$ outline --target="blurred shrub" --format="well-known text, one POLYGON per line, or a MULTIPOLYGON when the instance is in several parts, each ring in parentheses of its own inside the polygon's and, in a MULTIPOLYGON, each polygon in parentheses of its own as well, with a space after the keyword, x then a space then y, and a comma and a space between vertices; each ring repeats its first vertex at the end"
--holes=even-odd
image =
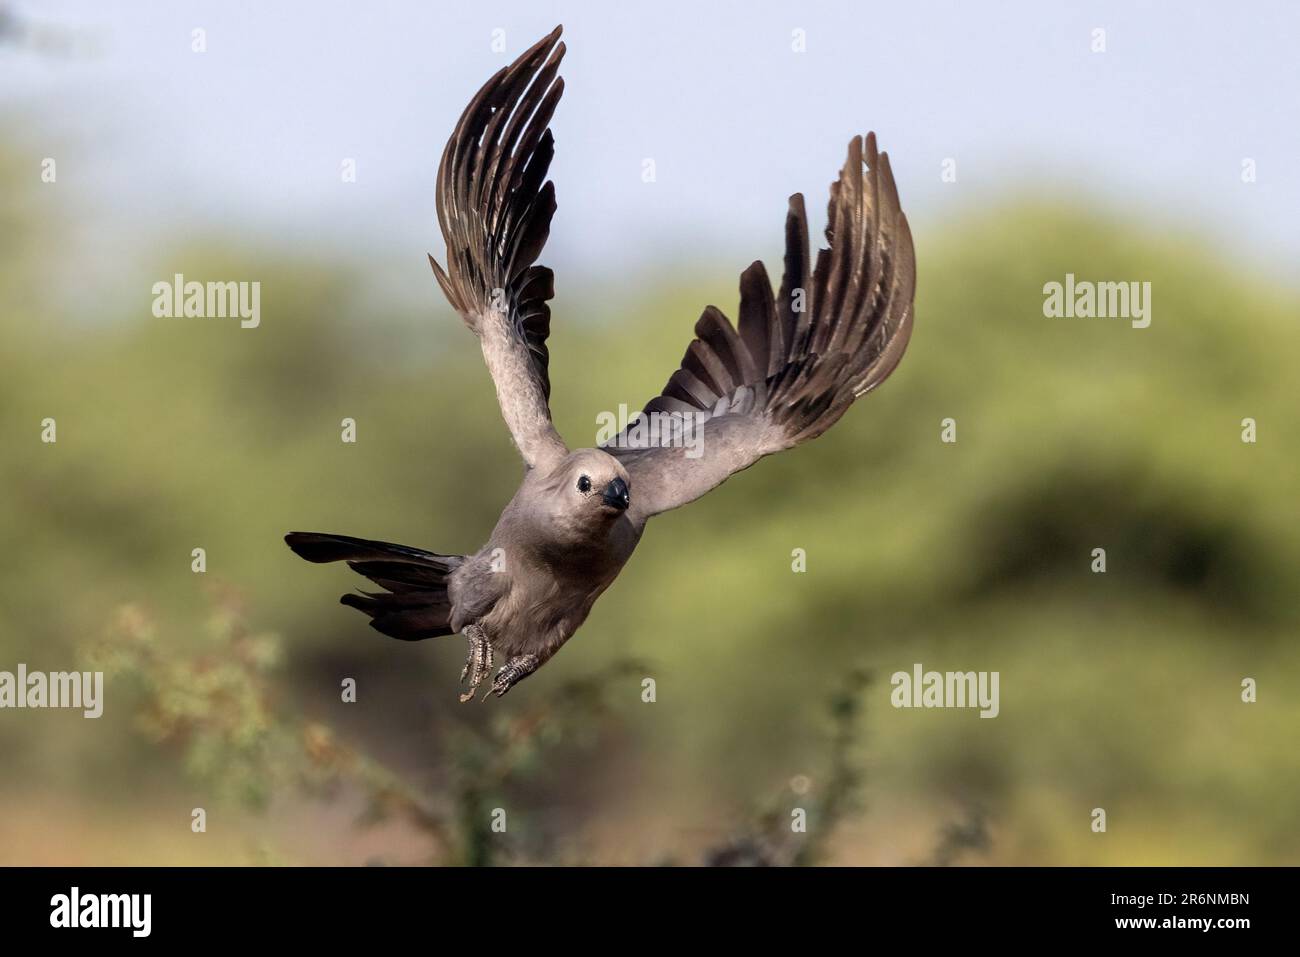
POLYGON ((178 751, 186 773, 202 784, 258 810, 291 788, 290 801, 304 795, 328 801, 345 788, 360 792, 367 808, 357 823, 371 825, 398 815, 431 841, 433 862, 484 865, 512 858, 510 839, 491 830, 492 812, 512 785, 542 770, 549 752, 573 738, 593 748, 614 719, 604 699, 610 681, 622 673, 644 671, 636 662, 624 662, 555 688, 551 695, 516 714, 499 712, 481 726, 452 735, 448 761, 450 785, 446 795, 426 796, 401 774, 342 741, 332 728, 275 705, 288 697, 270 683, 281 654, 276 636, 249 631, 238 596, 227 589, 218 592, 203 649, 192 656, 174 654, 144 611, 132 605, 121 609, 111 634, 86 647, 84 666, 133 685, 138 695, 137 726, 150 740, 178 751))

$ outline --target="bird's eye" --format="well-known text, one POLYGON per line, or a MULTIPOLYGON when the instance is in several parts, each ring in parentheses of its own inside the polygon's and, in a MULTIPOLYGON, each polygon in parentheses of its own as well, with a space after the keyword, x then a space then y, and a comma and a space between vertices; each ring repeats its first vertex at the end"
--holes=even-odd
POLYGON ((582 493, 587 494, 591 489, 591 482, 589 477, 585 475, 581 475, 578 480, 577 485, 577 489, 582 493))

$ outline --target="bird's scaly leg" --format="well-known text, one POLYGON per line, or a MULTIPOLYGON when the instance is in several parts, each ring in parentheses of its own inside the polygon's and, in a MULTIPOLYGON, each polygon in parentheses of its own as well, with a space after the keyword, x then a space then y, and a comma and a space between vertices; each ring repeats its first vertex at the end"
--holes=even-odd
POLYGON ((488 693, 483 700, 487 700, 488 695, 495 694, 499 697, 503 696, 509 689, 537 669, 541 663, 541 658, 535 654, 525 654, 514 656, 508 659, 506 663, 498 672, 488 693))
POLYGON ((478 687, 491 668, 494 658, 490 643, 482 629, 476 625, 469 625, 462 631, 469 643, 467 658, 460 679, 462 683, 468 675, 470 682, 470 689, 458 697, 462 703, 472 699, 478 687))

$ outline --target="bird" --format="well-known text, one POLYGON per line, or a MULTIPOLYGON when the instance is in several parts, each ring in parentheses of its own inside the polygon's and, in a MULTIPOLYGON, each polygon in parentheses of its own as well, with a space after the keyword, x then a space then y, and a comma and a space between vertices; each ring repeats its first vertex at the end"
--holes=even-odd
POLYGON ((557 204, 548 171, 555 151, 551 122, 565 86, 559 70, 565 51, 561 25, 491 77, 466 106, 442 154, 436 180, 436 210, 446 248, 446 267, 428 257, 441 292, 479 341, 505 424, 524 463, 523 478, 481 550, 463 556, 336 534, 291 531, 284 539, 295 554, 315 564, 342 561, 381 590, 344 594, 340 601, 366 614, 378 633, 408 642, 461 633, 468 641, 460 701, 472 700, 499 658, 503 660, 482 699, 503 695, 542 666, 571 638, 627 563, 652 517, 688 504, 759 460, 816 438, 837 422, 854 401, 883 382, 899 363, 910 340, 916 279, 915 250, 886 153, 878 151, 875 133, 852 137, 843 167, 830 189, 825 246, 812 259, 803 194, 795 193, 787 202, 783 280, 775 293, 761 260, 740 275, 737 325, 712 305, 704 309, 682 361, 662 389, 624 429, 589 448, 570 449, 551 422, 548 340, 554 281, 552 270, 539 264, 557 204))

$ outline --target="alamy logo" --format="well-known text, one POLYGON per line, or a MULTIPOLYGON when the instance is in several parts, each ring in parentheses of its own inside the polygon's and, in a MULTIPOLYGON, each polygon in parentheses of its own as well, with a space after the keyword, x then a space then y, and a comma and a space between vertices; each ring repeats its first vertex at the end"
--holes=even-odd
POLYGON ((980 718, 995 718, 999 713, 999 672, 923 672, 922 664, 916 662, 911 673, 903 671, 895 672, 891 677, 891 704, 896 708, 980 708, 980 718))
POLYGON ((19 662, 16 673, 0 670, 0 708, 58 708, 81 709, 85 718, 99 718, 103 710, 103 672, 28 672, 25 664, 19 662))
POLYGON ((1073 273, 1067 273, 1064 283, 1052 281, 1043 286, 1044 301, 1043 316, 1050 318, 1117 318, 1130 319, 1133 328, 1147 328, 1152 320, 1150 282, 1109 282, 1076 281, 1073 273))
POLYGON ((149 937, 151 930, 151 894, 81 894, 78 887, 73 886, 68 894, 56 894, 51 899, 50 926, 56 928, 130 928, 134 937, 149 937))
POLYGON ((703 426, 709 415, 705 412, 641 412, 629 419, 628 406, 620 403, 617 413, 606 411, 596 415, 597 430, 596 445, 630 449, 683 447, 685 458, 698 459, 703 453, 703 426))
POLYGON ((152 285, 153 296, 152 313, 157 318, 239 318, 241 328, 257 328, 260 323, 260 281, 210 281, 206 283, 185 280, 183 274, 175 274, 171 283, 160 281, 152 285))

